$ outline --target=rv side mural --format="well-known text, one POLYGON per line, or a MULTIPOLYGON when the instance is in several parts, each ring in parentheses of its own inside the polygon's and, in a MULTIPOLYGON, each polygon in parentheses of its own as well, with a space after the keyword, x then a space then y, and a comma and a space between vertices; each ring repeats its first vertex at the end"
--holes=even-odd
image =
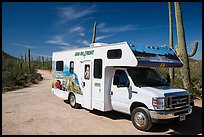
POLYGON ((78 77, 75 73, 70 72, 70 70, 68 66, 67 65, 63 65, 63 71, 56 71, 56 66, 55 68, 56 62, 54 61, 52 61, 52 88, 57 89, 64 91, 69 91, 69 92, 71 91, 77 94, 83 95, 82 91, 79 84, 78 77))

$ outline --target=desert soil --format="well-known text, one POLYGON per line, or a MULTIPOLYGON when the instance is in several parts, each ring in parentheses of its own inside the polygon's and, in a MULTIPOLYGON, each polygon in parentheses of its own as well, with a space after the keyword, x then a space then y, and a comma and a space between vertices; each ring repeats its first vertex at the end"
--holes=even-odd
POLYGON ((109 112, 103 112, 95 110, 91 111, 84 109, 85 108, 75 109, 71 108, 69 104, 65 102, 60 98, 54 95, 51 91, 51 72, 43 70, 38 70, 42 75, 44 79, 37 84, 31 86, 26 88, 14 91, 6 92, 2 94, 2 134, 5 135, 65 135, 63 134, 72 135, 122 135, 173 135, 178 134, 191 135, 202 134, 202 99, 195 99, 195 105, 192 117, 183 122, 178 124, 174 123, 168 124, 154 124, 153 128, 149 132, 144 132, 136 129, 133 125, 130 119, 130 116, 128 115, 113 111, 109 112))

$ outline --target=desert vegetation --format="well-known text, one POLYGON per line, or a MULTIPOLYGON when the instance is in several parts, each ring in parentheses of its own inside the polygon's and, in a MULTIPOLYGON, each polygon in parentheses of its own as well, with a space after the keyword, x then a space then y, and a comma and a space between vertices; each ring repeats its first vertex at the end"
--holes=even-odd
MULTIPOLYGON (((187 90, 190 91, 193 95, 197 96, 201 96, 202 94, 202 60, 196 60, 192 58, 189 58, 190 73, 190 88, 187 90)), ((171 85, 172 85, 176 86, 180 88, 184 88, 185 89, 183 82, 183 80, 180 72, 180 68, 174 68, 174 79, 171 79, 171 85)), ((156 68, 157 72, 158 71, 165 79, 166 77, 169 73, 169 72, 168 68, 156 68)))
POLYGON ((30 60, 29 53, 26 61, 26 55, 28 54, 25 54, 25 57, 22 56, 18 58, 12 56, 2 51, 2 86, 3 88, 2 93, 8 91, 14 90, 20 88, 26 87, 32 84, 34 84, 38 83, 38 81, 42 80, 42 78, 41 74, 37 73, 37 69, 46 69, 50 70, 51 68, 51 61, 49 60, 43 61, 45 60, 39 60, 39 58, 35 60, 30 60))

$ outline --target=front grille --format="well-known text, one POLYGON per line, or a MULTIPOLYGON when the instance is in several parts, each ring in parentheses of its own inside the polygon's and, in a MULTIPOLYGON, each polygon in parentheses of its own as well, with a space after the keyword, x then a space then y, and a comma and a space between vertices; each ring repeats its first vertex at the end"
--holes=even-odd
POLYGON ((174 117, 175 116, 182 114, 188 113, 188 110, 183 111, 174 113, 174 117))
POLYGON ((189 96, 187 95, 180 95, 176 96, 171 96, 167 97, 166 104, 166 108, 169 109, 175 109, 184 107, 188 105, 189 105, 189 96))

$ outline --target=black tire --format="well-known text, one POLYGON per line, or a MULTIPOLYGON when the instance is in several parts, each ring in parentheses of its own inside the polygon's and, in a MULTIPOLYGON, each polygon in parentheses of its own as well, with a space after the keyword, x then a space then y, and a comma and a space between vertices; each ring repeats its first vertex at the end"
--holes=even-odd
POLYGON ((69 102, 71 107, 76 109, 80 107, 80 106, 77 102, 76 104, 76 99, 75 95, 71 93, 69 97, 69 102))
POLYGON ((148 109, 147 109, 143 107, 138 107, 134 109, 131 114, 131 119, 133 124, 136 128, 140 130, 145 131, 149 130, 152 126, 153 125, 148 109))

